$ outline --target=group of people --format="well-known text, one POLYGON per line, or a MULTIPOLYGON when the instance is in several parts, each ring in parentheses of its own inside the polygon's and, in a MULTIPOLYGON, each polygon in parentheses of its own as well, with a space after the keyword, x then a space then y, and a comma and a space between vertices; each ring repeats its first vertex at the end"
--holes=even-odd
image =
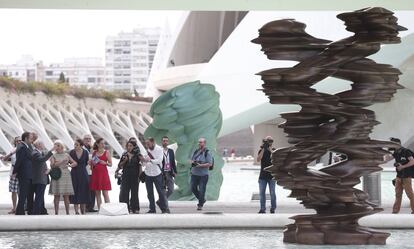
MULTIPOLYGON (((59 140, 55 141, 51 150, 46 150, 44 143, 39 139, 36 133, 24 132, 21 136, 14 138, 14 148, 8 155, 0 156, 0 160, 11 160, 9 187, 12 201, 12 208, 9 214, 22 215, 26 214, 39 215, 47 214, 44 201, 46 186, 50 183, 49 194, 54 196, 54 206, 55 214, 59 214, 59 201, 63 198, 66 214, 69 214, 70 204, 74 205, 75 214, 84 214, 88 212, 97 212, 101 207, 102 202, 109 203, 110 199, 108 193, 111 189, 111 183, 107 167, 112 167, 112 157, 109 151, 105 149, 105 141, 99 137, 92 146, 92 135, 86 135, 81 139, 76 139, 74 143, 74 149, 67 152, 63 143, 59 140), (94 210, 96 200, 98 210, 94 210), (50 161, 50 168, 46 165, 50 161)), ((177 174, 177 168, 174 151, 169 148, 169 137, 163 136, 160 147, 152 137, 145 140, 145 151, 141 151, 135 138, 130 138, 126 144, 126 151, 122 154, 115 173, 120 186, 119 203, 126 203, 130 213, 139 213, 140 209, 139 196, 139 182, 145 183, 149 205, 149 213, 156 213, 156 205, 164 213, 170 213, 168 198, 173 194, 175 184, 174 179, 177 174), (158 194, 159 199, 155 201, 154 188, 158 194)), ((393 206, 393 213, 400 212, 403 191, 405 191, 410 201, 412 213, 414 213, 414 193, 412 187, 411 180, 414 175, 414 153, 410 150, 401 146, 401 141, 395 137, 390 140, 400 145, 399 149, 393 149, 385 159, 387 161, 394 159, 397 175, 393 182, 395 189, 395 202, 393 206)), ((206 201, 205 196, 210 171, 214 165, 214 158, 206 146, 206 141, 203 137, 198 140, 199 145, 190 158, 191 176, 190 180, 192 192, 198 201, 196 209, 201 211, 206 201)), ((272 137, 268 136, 264 140, 256 158, 261 165, 258 183, 259 183, 260 213, 266 213, 266 188, 269 187, 270 197, 270 213, 275 213, 276 205, 275 181, 270 173, 265 169, 271 165, 271 155, 274 150, 272 137)))
POLYGON ((98 210, 102 202, 101 194, 103 194, 105 202, 109 202, 108 190, 112 189, 109 179, 101 176, 108 175, 107 166, 111 166, 111 162, 112 158, 105 149, 105 145, 103 139, 98 139, 91 147, 92 135, 85 135, 83 139, 76 139, 74 145, 74 149, 67 152, 62 141, 58 140, 55 141, 51 150, 47 151, 43 142, 38 137, 36 133, 24 132, 21 137, 15 137, 14 142, 15 147, 8 155, 0 157, 3 160, 11 160, 11 164, 9 186, 9 191, 12 195, 12 209, 8 214, 24 215, 24 214, 41 215, 48 214, 44 204, 44 196, 47 184, 50 184, 49 190, 49 194, 54 196, 54 207, 56 216, 59 212, 59 201, 63 198, 66 214, 69 214, 69 205, 74 204, 75 214, 84 214, 87 212, 97 212, 94 208, 96 195, 98 210), (91 160, 94 156, 100 159, 95 161, 91 160), (47 165, 47 161, 50 161, 50 169, 47 165))
MULTIPOLYGON (((45 146, 36 133, 24 132, 21 136, 14 139, 14 148, 9 154, 0 157, 1 160, 11 160, 9 187, 11 194, 13 207, 9 214, 24 215, 41 215, 48 214, 44 201, 46 186, 50 183, 49 194, 54 196, 54 212, 58 216, 60 199, 63 198, 66 214, 70 214, 70 204, 74 204, 75 214, 84 214, 88 212, 96 212, 100 210, 102 201, 109 204, 110 200, 108 191, 112 189, 108 168, 112 166, 112 157, 109 151, 105 149, 105 140, 99 137, 92 146, 92 135, 86 135, 81 139, 75 140, 73 149, 67 152, 62 141, 56 139, 51 150, 46 150, 45 146), (98 210, 94 210, 95 198, 98 210), (47 161, 51 162, 48 168, 47 161)), ((139 213, 140 209, 139 198, 139 182, 145 182, 149 204, 149 213, 156 213, 156 204, 163 213, 170 213, 168 198, 174 193, 174 179, 177 173, 177 169, 174 151, 168 147, 170 138, 164 136, 161 141, 162 147, 157 145, 153 137, 145 140, 146 147, 145 152, 140 151, 136 138, 130 138, 126 144, 126 150, 122 155, 115 173, 120 186, 119 202, 126 203, 130 213, 139 213), (160 198, 155 202, 154 187, 160 198)), ((215 161, 207 148, 205 138, 199 138, 199 147, 194 153, 189 161, 192 165, 191 174, 191 189, 198 201, 197 210, 201 210, 205 202, 205 195, 209 172, 215 161)))
MULTIPOLYGON (((149 138, 145 140, 146 151, 142 153, 137 145, 136 139, 132 138, 127 142, 126 151, 121 157, 120 161, 116 170, 115 175, 121 178, 120 183, 120 189, 119 202, 123 203, 127 203, 128 209, 131 213, 138 213, 140 209, 139 200, 139 181, 144 182, 146 187, 149 204, 149 209, 148 213, 156 213, 156 204, 163 213, 170 213, 168 202, 168 198, 173 194, 175 184, 174 179, 177 173, 177 169, 174 151, 168 147, 169 143, 169 137, 163 136, 161 143, 162 147, 156 144, 155 138, 149 138), (154 185, 157 192, 159 199, 155 202, 154 189, 154 185), (118 174, 122 169, 122 175, 118 174)), ((214 163, 212 155, 206 147, 206 141, 203 137, 198 140, 199 147, 195 151, 189 161, 192 165, 191 172, 191 188, 194 195, 198 200, 197 210, 201 211, 206 201, 205 195, 209 172, 214 163)))

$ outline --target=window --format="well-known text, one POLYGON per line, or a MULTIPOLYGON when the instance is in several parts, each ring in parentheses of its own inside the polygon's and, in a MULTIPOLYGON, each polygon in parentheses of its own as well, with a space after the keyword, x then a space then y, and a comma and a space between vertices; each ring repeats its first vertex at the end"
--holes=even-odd
POLYGON ((146 52, 149 50, 145 48, 137 48, 132 50, 134 51, 132 52, 137 53, 142 52, 146 52))
POLYGON ((135 41, 134 40, 133 45, 144 45, 148 42, 144 41, 135 41))
POLYGON ((45 75, 48 76, 53 76, 53 71, 45 71, 45 75))
POLYGON ((134 63, 134 65, 133 63, 134 67, 147 67, 148 66, 147 63, 134 63))
POLYGON ((119 40, 114 42, 114 46, 118 47, 125 46, 130 46, 131 44, 129 40, 119 40))
POLYGON ((140 61, 145 60, 147 59, 147 56, 141 56, 143 55, 139 56, 133 56, 133 60, 142 60, 140 61))
POLYGON ((95 83, 96 81, 96 79, 94 78, 88 77, 88 81, 87 79, 88 83, 95 83))
POLYGON ((146 72, 142 70, 134 70, 133 73, 136 74, 143 74, 146 72))

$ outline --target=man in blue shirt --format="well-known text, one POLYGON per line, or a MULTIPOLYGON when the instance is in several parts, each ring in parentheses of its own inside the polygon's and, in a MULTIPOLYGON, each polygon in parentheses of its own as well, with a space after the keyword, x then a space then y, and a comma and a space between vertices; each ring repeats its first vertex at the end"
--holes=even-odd
POLYGON ((190 161, 192 166, 191 171, 191 188, 193 193, 198 200, 197 209, 199 211, 201 211, 205 202, 206 202, 205 198, 206 186, 208 181, 209 173, 209 169, 213 163, 213 159, 211 154, 206 147, 206 138, 200 138, 198 142, 199 148, 194 152, 190 161))

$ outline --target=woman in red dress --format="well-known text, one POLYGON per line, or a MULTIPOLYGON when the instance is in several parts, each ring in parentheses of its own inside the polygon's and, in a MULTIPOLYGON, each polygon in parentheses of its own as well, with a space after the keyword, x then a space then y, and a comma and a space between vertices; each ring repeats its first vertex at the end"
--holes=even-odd
POLYGON ((92 174, 90 182, 90 189, 96 192, 96 196, 98 208, 99 211, 102 201, 101 194, 103 195, 105 203, 109 203, 110 201, 108 191, 111 190, 111 185, 107 167, 112 166, 112 158, 109 151, 105 150, 105 142, 101 137, 94 142, 92 158, 90 161, 92 168, 92 174))

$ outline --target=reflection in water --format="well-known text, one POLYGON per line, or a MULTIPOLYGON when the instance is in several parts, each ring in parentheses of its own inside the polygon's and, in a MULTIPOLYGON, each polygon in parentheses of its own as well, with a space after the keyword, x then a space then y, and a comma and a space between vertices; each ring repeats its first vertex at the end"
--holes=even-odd
MULTIPOLYGON (((37 249, 64 249, 68 248, 85 249, 136 249, 140 248, 147 249, 155 248, 160 249, 169 249, 173 248, 182 249, 202 248, 211 249, 226 248, 242 249, 261 248, 265 249, 276 248, 296 249, 321 248, 327 249, 333 246, 310 246, 287 244, 282 243, 282 230, 167 230, 114 230, 112 231, 65 231, 53 232, 49 231, 35 232, 8 232, 0 233, 0 248, 5 249, 11 248, 20 249, 26 249, 30 248, 37 249)), ((388 249, 393 248, 404 249, 412 248, 411 241, 412 230, 393 230, 387 246, 381 246, 381 249, 388 249)), ((373 245, 371 246, 336 246, 335 249, 375 249, 379 246, 373 245)))

